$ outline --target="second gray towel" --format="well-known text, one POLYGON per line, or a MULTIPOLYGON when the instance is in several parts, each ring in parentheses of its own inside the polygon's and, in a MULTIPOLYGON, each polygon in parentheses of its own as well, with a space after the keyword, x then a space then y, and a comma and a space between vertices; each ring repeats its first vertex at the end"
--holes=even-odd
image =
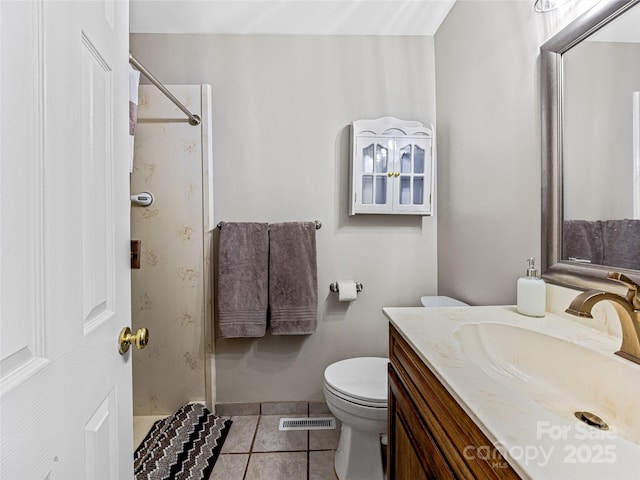
POLYGON ((268 252, 269 244, 267 223, 223 223, 220 235, 218 263, 218 290, 219 326, 221 336, 225 338, 246 337, 263 337, 266 331, 268 298, 268 252))
POLYGON ((592 264, 602 264, 604 254, 603 251, 603 240, 601 222, 597 221, 573 220, 565 220, 563 224, 563 232, 562 236, 563 244, 562 258, 566 260, 573 258, 585 260, 590 260, 592 264))
POLYGON ((621 268, 640 269, 640 220, 634 219, 622 219, 620 220, 607 220, 602 222, 603 238, 603 265, 612 266, 621 268))
POLYGON ((273 335, 303 335, 315 332, 317 324, 317 294, 316 229, 314 222, 291 222, 270 224, 269 285, 270 325, 273 335))

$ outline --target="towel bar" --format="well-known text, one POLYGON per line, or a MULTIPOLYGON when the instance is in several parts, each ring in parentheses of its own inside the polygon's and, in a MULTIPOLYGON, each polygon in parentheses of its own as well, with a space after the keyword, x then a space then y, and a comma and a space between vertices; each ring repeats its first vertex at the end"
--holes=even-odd
MULTIPOLYGON (((316 220, 314 221, 315 225, 315 229, 317 230, 321 228, 322 227, 322 223, 320 221, 316 220)), ((222 229, 224 222, 220 222, 216 225, 218 229, 222 229)))

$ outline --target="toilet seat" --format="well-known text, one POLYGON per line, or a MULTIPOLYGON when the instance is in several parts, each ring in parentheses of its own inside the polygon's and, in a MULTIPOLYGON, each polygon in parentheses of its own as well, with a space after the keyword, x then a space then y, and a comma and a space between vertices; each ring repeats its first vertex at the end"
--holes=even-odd
POLYGON ((372 401, 354 396, 352 396, 336 390, 329 385, 325 381, 324 386, 326 392, 344 401, 354 405, 358 407, 362 407, 374 409, 387 409, 387 403, 386 399, 383 401, 372 401))
POLYGON ((388 383, 387 378, 388 359, 377 357, 361 357, 342 360, 331 365, 325 369, 324 378, 324 384, 328 391, 344 400, 358 405, 375 408, 387 408, 388 383))

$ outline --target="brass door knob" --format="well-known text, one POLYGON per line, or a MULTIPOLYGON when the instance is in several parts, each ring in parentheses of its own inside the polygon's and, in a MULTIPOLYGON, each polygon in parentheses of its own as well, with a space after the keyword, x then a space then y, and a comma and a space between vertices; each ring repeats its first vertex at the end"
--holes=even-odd
POLYGON ((394 174, 395 178, 396 177, 400 176, 400 172, 398 171, 397 170, 394 174))
POLYGON ((389 172, 388 173, 388 177, 392 177, 394 174, 395 173, 391 171, 389 172))
POLYGON ((134 335, 129 327, 125 327, 121 330, 118 342, 119 344, 119 350, 120 354, 126 353, 132 343, 139 349, 144 348, 147 344, 149 340, 149 332, 147 328, 139 328, 134 335))

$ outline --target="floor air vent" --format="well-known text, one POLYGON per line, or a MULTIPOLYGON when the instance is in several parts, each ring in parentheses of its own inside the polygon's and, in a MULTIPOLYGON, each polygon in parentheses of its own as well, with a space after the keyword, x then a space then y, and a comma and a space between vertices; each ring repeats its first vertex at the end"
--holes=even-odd
POLYGON ((305 418, 297 417, 299 418, 280 418, 279 430, 283 431, 292 430, 321 430, 336 429, 336 419, 333 417, 327 417, 305 418))

